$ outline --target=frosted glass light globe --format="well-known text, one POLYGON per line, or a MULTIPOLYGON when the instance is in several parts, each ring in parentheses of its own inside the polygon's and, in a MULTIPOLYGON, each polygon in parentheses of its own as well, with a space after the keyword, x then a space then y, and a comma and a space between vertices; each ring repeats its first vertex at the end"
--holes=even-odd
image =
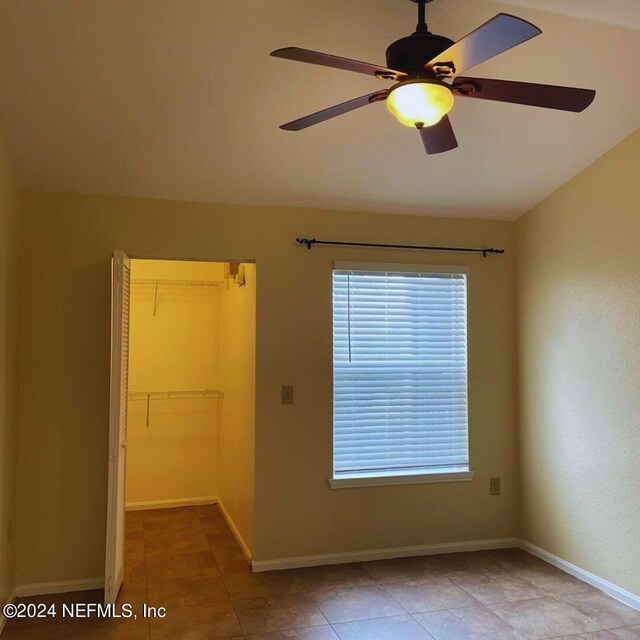
POLYGON ((454 102, 454 97, 449 88, 440 84, 431 82, 412 82, 405 84, 400 84, 393 88, 387 98, 387 106, 390 112, 404 125, 414 127, 418 124, 428 127, 436 124, 452 109, 454 102))

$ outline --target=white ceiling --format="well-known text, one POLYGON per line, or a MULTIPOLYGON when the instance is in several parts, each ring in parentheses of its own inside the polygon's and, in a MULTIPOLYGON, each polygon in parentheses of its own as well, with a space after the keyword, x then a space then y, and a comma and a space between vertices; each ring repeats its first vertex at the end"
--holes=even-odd
POLYGON ((384 49, 393 40, 413 31, 416 6, 407 0, 263 0, 259 2, 203 0, 2 0, 0 7, 0 119, 25 186, 30 189, 101 193, 231 203, 255 203, 471 217, 513 218, 523 213, 640 126, 640 40, 638 31, 608 23, 639 25, 640 3, 636 0, 511 0, 439 0, 427 6, 431 30, 458 39, 502 10, 535 22, 544 32, 540 37, 469 72, 473 75, 596 88, 599 93, 592 108, 579 115, 501 104, 458 99, 451 116, 461 148, 445 155, 426 157, 417 133, 398 124, 379 103, 299 133, 279 131, 278 124, 385 86, 374 78, 269 57, 270 50, 293 45, 384 64, 384 49))
POLYGON ((509 0, 499 0, 500 2, 514 6, 521 6, 548 11, 584 19, 596 21, 631 28, 640 29, 640 3, 636 0, 509 0))

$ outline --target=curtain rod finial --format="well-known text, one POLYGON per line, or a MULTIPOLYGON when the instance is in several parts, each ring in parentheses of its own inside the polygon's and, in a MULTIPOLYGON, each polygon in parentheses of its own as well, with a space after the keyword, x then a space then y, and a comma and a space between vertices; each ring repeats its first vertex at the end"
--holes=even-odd
POLYGON ((316 240, 314 239, 300 238, 296 238, 296 242, 299 244, 304 245, 306 246, 308 250, 310 250, 312 245, 316 243, 316 240))

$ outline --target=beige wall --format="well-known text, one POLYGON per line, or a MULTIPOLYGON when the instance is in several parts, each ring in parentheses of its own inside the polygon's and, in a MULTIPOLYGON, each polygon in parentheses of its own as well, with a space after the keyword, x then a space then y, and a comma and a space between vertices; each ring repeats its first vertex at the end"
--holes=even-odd
POLYGON ((640 132, 634 134, 518 221, 520 360, 523 538, 636 594, 640 594, 640 466, 639 461, 640 421, 640 252, 637 245, 640 238, 640 132))
MULTIPOLYGON (((220 263, 131 260, 131 286, 129 362, 129 391, 179 391, 209 389, 220 390, 219 345, 220 293, 224 285, 224 265, 220 263), (157 291, 153 282, 159 280, 213 282, 213 286, 159 284, 157 291)), ((157 502, 210 499, 218 496, 218 470, 219 399, 177 399, 151 400, 149 408, 149 422, 147 426, 147 400, 131 399, 128 404, 127 461, 127 505, 138 507, 157 502)))
POLYGON ((0 604, 4 603, 14 587, 15 531, 15 483, 16 435, 18 424, 18 287, 19 215, 20 201, 18 185, 0 139, 0 604))
POLYGON ((510 251, 503 257, 324 248, 308 251, 295 245, 295 235, 387 242, 512 246, 513 225, 506 222, 458 220, 307 210, 230 206, 60 194, 26 194, 26 238, 22 274, 22 382, 24 386, 19 475, 19 578, 21 583, 93 577, 102 574, 104 547, 109 365, 109 258, 114 248, 125 249, 132 257, 199 259, 256 259, 259 282, 257 289, 255 538, 252 545, 255 559, 512 536, 516 534, 518 485, 515 410, 514 262, 510 251), (330 490, 326 481, 331 472, 332 421, 331 272, 333 260, 386 261, 469 265, 469 343, 471 463, 477 477, 469 483, 330 490), (295 384, 296 404, 281 406, 281 384, 295 384), (503 496, 489 497, 489 476, 503 477, 503 496))
POLYGON ((238 530, 246 546, 245 552, 252 553, 254 542, 255 419, 256 269, 255 264, 244 264, 245 283, 242 287, 230 280, 221 292, 220 333, 220 377, 224 398, 221 405, 219 451, 219 497, 238 530))

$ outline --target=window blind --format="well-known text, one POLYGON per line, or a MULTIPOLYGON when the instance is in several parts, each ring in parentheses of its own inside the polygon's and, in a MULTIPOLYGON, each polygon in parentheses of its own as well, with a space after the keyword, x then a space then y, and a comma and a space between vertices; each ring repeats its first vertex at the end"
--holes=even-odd
POLYGON ((333 273, 334 397, 334 476, 433 472, 439 469, 468 469, 466 275, 458 273, 445 274, 337 269, 333 273))

